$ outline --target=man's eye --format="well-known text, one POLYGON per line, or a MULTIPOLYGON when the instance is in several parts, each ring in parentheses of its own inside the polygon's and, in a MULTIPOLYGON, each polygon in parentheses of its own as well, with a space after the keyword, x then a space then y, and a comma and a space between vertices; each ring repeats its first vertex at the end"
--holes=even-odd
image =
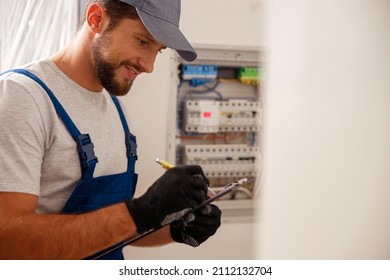
POLYGON ((140 46, 146 46, 148 43, 148 41, 142 39, 138 39, 138 42, 140 46))

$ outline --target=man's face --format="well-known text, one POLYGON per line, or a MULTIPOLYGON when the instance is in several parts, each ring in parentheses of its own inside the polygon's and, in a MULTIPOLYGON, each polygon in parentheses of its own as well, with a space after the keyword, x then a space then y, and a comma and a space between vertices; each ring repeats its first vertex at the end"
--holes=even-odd
POLYGON ((158 52, 165 48, 154 39, 144 26, 140 20, 136 19, 124 19, 113 29, 109 31, 104 31, 96 37, 92 43, 92 58, 95 69, 95 73, 101 84, 109 93, 118 96, 126 95, 129 91, 136 77, 143 72, 152 73, 156 56, 158 52))

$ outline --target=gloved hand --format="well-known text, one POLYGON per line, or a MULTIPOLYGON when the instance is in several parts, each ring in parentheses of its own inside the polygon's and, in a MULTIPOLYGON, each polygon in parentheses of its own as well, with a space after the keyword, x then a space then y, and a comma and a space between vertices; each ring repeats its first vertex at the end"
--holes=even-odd
POLYGON ((197 247, 215 233, 221 224, 221 212, 219 208, 215 205, 209 204, 197 212, 188 214, 186 218, 179 223, 175 223, 171 224, 170 228, 171 236, 175 241, 180 243, 184 243, 193 247, 197 247))
POLYGON ((138 233, 143 233, 149 230, 169 223, 179 214, 184 213, 202 202, 206 197, 208 181, 201 167, 196 165, 188 165, 175 167, 168 170, 158 179, 149 188, 145 194, 138 198, 131 200, 124 200, 137 227, 138 233))

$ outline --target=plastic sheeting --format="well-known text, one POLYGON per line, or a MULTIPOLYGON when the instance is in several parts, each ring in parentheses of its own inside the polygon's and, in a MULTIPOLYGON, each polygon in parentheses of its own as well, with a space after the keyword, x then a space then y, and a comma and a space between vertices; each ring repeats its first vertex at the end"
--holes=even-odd
POLYGON ((79 0, 0 0, 0 72, 4 70, 49 56, 55 53, 68 43, 76 31, 78 26, 79 4, 79 0))

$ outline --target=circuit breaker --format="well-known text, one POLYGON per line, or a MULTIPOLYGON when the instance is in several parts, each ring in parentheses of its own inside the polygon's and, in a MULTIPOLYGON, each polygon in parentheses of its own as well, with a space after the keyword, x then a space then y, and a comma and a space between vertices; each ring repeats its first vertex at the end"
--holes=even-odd
POLYGON ((214 100, 213 101, 199 99, 201 100, 191 100, 185 102, 184 114, 185 132, 189 133, 194 132, 202 133, 237 132, 245 131, 248 132, 255 132, 259 130, 260 104, 259 102, 239 99, 231 99, 222 101, 214 100))
POLYGON ((243 178, 253 179, 251 183, 240 189, 235 193, 222 199, 232 205, 249 205, 253 198, 255 183, 259 176, 259 168, 261 164, 260 138, 262 118, 261 93, 261 74, 260 51, 255 48, 232 48, 217 46, 199 46, 195 48, 199 56, 194 62, 188 63, 176 55, 173 60, 175 86, 172 96, 172 103, 176 105, 175 115, 171 117, 171 125, 168 149, 168 158, 177 165, 196 164, 201 166, 210 181, 210 187, 218 192, 228 183, 243 178))

